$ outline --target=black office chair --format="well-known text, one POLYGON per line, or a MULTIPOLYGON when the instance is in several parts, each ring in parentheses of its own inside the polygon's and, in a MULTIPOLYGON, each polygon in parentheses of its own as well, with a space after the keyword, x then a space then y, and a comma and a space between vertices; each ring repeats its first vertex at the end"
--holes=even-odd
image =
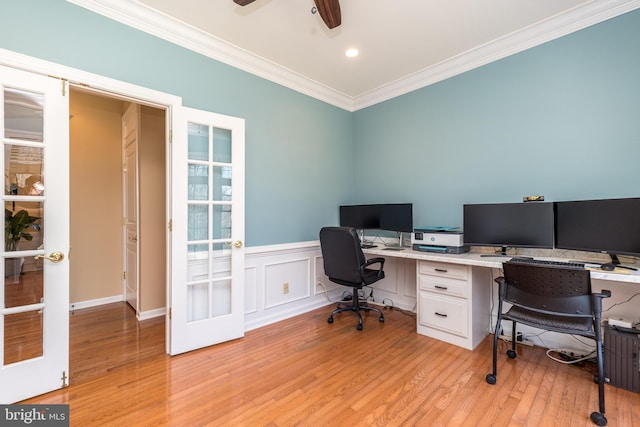
POLYGON ((323 227, 319 233, 325 273, 332 282, 352 288, 352 297, 350 303, 344 302, 339 303, 337 307, 327 319, 328 323, 333 323, 333 318, 335 314, 345 311, 354 311, 358 316, 357 330, 363 330, 363 322, 360 311, 373 311, 379 313, 379 322, 384 322, 384 315, 379 309, 360 302, 358 291, 363 287, 371 284, 385 277, 383 269, 385 259, 380 257, 373 258, 366 260, 361 247, 360 240, 354 228, 346 227, 323 227), (379 268, 368 268, 375 264, 379 264, 379 268))
POLYGON ((603 347, 601 325, 602 299, 610 297, 611 292, 603 289, 601 293, 593 293, 591 289, 590 271, 566 266, 551 266, 524 264, 510 261, 503 264, 504 276, 494 280, 499 284, 499 294, 498 313, 493 344, 493 372, 486 375, 486 381, 490 384, 496 384, 497 366, 497 349, 502 320, 512 320, 512 347, 506 352, 509 358, 516 358, 516 322, 546 330, 582 336, 595 340, 597 357, 597 379, 599 394, 599 412, 591 412, 591 421, 600 426, 606 425, 604 398, 604 390, 603 347), (510 308, 503 314, 503 302, 511 304, 510 308))

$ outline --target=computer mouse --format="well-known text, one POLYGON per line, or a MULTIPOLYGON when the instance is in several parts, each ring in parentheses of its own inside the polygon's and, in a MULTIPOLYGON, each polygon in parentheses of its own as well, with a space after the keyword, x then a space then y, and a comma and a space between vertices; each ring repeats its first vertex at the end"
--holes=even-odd
POLYGON ((615 269, 615 265, 611 263, 603 263, 605 264, 601 264, 600 268, 605 271, 612 271, 615 269))

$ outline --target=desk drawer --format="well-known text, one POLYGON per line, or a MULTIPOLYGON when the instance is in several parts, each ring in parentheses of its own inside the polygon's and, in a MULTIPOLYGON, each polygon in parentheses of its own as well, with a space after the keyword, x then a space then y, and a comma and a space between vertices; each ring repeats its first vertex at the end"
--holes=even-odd
POLYGON ((441 277, 426 275, 419 275, 418 278, 419 286, 419 290, 434 292, 445 295, 449 295, 462 298, 467 298, 468 293, 468 282, 457 279, 453 279, 448 277, 441 277))
POLYGON ((467 300, 438 295, 427 292, 419 292, 419 322, 423 325, 441 330, 464 337, 468 335, 467 321, 468 317, 467 304, 467 300))
POLYGON ((469 267, 465 265, 445 263, 420 260, 418 266, 418 273, 441 277, 448 277, 461 280, 468 280, 469 276, 469 267))

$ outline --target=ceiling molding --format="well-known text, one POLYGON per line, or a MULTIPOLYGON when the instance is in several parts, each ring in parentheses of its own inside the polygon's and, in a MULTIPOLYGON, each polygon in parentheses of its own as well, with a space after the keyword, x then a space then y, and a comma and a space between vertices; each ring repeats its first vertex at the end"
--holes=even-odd
POLYGON ((596 1, 549 19, 543 22, 515 32, 446 60, 431 67, 422 70, 399 80, 377 88, 354 99, 353 111, 361 109, 436 83, 506 57, 526 50, 631 11, 640 8, 640 0, 611 0, 609 1, 596 1))
POLYGON ((241 48, 186 24, 137 2, 129 0, 66 0, 69 2, 134 28, 216 60, 322 101, 346 110, 351 110, 353 98, 310 79, 300 74, 241 48))
POLYGON ((398 80, 382 86, 357 97, 351 97, 293 71, 186 24, 134 1, 128 0, 66 0, 71 3, 221 62, 348 111, 355 111, 390 99, 427 86, 525 50, 636 9, 640 8, 640 0, 596 0, 574 9, 461 54, 398 80))

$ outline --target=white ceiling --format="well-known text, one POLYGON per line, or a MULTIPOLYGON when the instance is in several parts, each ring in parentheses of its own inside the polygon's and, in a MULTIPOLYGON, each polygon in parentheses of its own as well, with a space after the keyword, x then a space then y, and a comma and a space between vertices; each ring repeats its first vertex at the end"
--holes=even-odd
POLYGON ((322 100, 352 111, 416 89, 640 7, 640 0, 341 0, 342 25, 330 31, 317 13, 312 15, 313 0, 257 0, 244 8, 229 0, 68 0, 74 3, 322 100), (357 58, 346 58, 344 51, 354 46, 361 52, 357 58))

